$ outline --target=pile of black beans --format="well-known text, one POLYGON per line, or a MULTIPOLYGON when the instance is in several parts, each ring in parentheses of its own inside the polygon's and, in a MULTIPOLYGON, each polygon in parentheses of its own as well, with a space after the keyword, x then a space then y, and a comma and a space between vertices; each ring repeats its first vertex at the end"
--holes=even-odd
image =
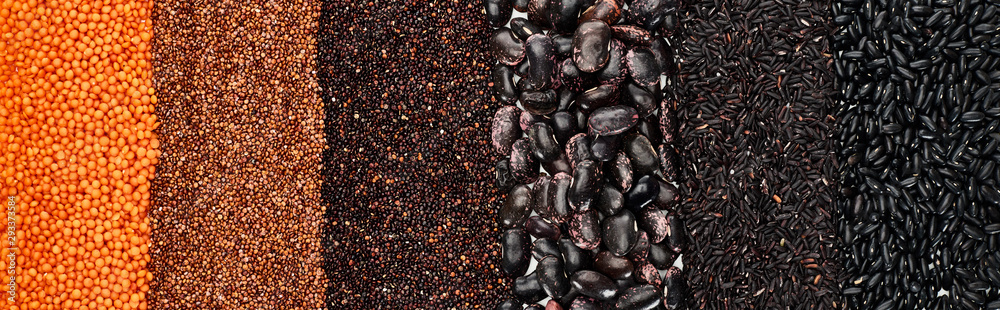
POLYGON ((497 60, 492 72, 493 97, 504 104, 492 121, 491 135, 494 148, 502 157, 496 165, 496 186, 507 195, 499 213, 502 270, 513 280, 510 284, 511 298, 500 302, 495 309, 542 309, 540 302, 548 298, 545 309, 680 309, 687 294, 687 283, 674 261, 689 243, 685 225, 671 211, 677 203, 676 172, 676 152, 672 146, 676 131, 675 102, 666 93, 661 77, 675 71, 672 48, 666 39, 676 28, 674 0, 484 0, 487 21, 494 29, 489 39, 489 51, 497 60), (512 9, 528 14, 511 19, 512 9))
POLYGON ((1000 309, 1000 150, 1000 5, 996 1, 964 0, 903 1, 845 0, 834 3, 834 23, 839 26, 834 38, 834 63, 842 98, 840 149, 844 198, 840 200, 840 230, 845 246, 847 279, 842 290, 850 309, 1000 309))

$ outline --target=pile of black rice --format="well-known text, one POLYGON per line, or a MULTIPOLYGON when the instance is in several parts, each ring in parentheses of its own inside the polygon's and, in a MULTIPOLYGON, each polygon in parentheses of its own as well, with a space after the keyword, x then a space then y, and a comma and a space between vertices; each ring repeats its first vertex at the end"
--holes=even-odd
POLYGON ((680 147, 683 165, 680 175, 681 212, 693 238, 690 250, 682 257, 693 295, 690 304, 697 309, 827 309, 843 307, 839 287, 843 277, 835 231, 834 210, 837 188, 837 165, 834 150, 835 118, 835 95, 829 40, 832 30, 829 1, 697 0, 682 7, 682 38, 679 51, 679 89, 680 147))

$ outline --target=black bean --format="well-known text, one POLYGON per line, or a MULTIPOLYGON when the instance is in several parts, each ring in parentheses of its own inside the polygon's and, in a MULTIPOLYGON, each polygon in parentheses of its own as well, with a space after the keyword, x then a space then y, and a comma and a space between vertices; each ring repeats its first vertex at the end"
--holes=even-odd
POLYGON ((506 228, 522 227, 530 211, 533 202, 532 192, 530 188, 522 184, 517 184, 509 193, 500 211, 501 225, 506 228))
POLYGON ((568 57, 572 55, 572 45, 573 39, 572 35, 550 33, 558 56, 568 57))
POLYGON ((624 197, 621 191, 610 184, 605 184, 602 190, 597 194, 592 203, 591 207, 597 210, 605 216, 610 216, 618 213, 624 207, 624 197))
POLYGON ((554 79, 555 57, 555 48, 551 38, 541 33, 537 33, 530 36, 525 42, 525 57, 529 65, 528 74, 525 78, 526 88, 539 90, 551 88, 554 79))
POLYGON ((561 153, 560 145, 556 139, 553 129, 548 125, 544 123, 534 123, 527 133, 531 148, 536 159, 543 162, 548 162, 557 159, 561 153))
POLYGON ((530 257, 531 245, 529 235, 523 229, 517 228, 504 230, 501 243, 502 247, 502 256, 501 265, 503 270, 511 277, 516 277, 524 275, 528 267, 530 257))
POLYGON ((575 167, 572 183, 568 195, 568 199, 571 206, 576 210, 588 210, 592 199, 603 186, 604 182, 602 173, 599 164, 590 160, 584 160, 575 167))
POLYGON ((617 214, 607 217, 602 222, 602 242, 611 253, 616 256, 624 256, 634 247, 638 237, 637 224, 634 216, 629 210, 623 210, 617 214))
POLYGON ((572 33, 575 29, 578 23, 578 18, 581 12, 584 8, 583 0, 551 0, 550 7, 550 19, 556 31, 562 33, 572 33))
POLYGON ((549 221, 540 216, 530 216, 525 223, 525 231, 535 238, 548 238, 558 240, 561 234, 561 231, 557 224, 549 221))
POLYGON ((634 267, 633 263, 626 258, 616 256, 608 251, 600 251, 595 257, 593 266, 595 270, 613 279, 619 280, 631 277, 634 267))
POLYGON ((559 299, 569 292, 571 286, 569 280, 564 271, 564 265, 561 256, 557 255, 549 255, 539 260, 537 268, 539 273, 538 280, 545 292, 553 299, 559 299))
MULTIPOLYGON (((552 123, 552 128, 556 140, 559 146, 563 145, 580 130, 576 126, 576 119, 571 113, 564 111, 554 113, 551 117, 552 123)), ((559 153, 562 153, 562 150, 558 150, 559 153)))
POLYGON ((627 47, 618 40, 612 39, 608 49, 608 59, 605 66, 597 72, 597 78, 602 84, 614 86, 617 90, 621 83, 625 81, 628 76, 628 71, 626 55, 627 51, 627 47))
POLYGON ((564 238, 559 240, 559 248, 564 260, 565 268, 566 273, 571 274, 579 270, 591 268, 592 261, 591 252, 583 250, 574 244, 572 240, 564 238))
POLYGON ((553 177, 551 182, 548 193, 550 197, 551 205, 551 213, 547 215, 542 215, 547 219, 560 224, 565 222, 568 219, 571 212, 571 207, 568 202, 569 193, 572 183, 572 177, 568 174, 564 172, 560 172, 553 177))
POLYGON ((660 185, 655 177, 649 175, 645 175, 638 179, 632 189, 627 192, 625 198, 625 207, 629 210, 636 212, 655 201, 659 195, 660 185))
MULTIPOLYGON (((640 118, 644 118, 654 113, 657 108, 659 108, 660 102, 656 100, 652 93, 641 87, 633 83, 626 83, 622 89, 621 94, 621 102, 636 109, 640 118)), ((661 130, 658 127, 657 130, 661 130)))
POLYGON ((541 287, 538 280, 538 272, 532 272, 532 273, 522 276, 516 278, 511 288, 515 298, 524 303, 535 303, 545 298, 546 294, 544 290, 541 287))
POLYGON ((632 188, 633 180, 633 175, 630 161, 624 153, 620 152, 616 155, 614 160, 610 161, 605 164, 606 168, 604 174, 609 176, 610 181, 619 189, 623 191, 627 191, 632 188))
POLYGON ((562 255, 558 247, 558 242, 554 239, 544 238, 540 238, 535 240, 532 247, 532 257, 539 261, 545 257, 550 255, 562 257, 562 255))
POLYGON ((550 89, 539 91, 523 91, 520 96, 520 101, 526 111, 535 115, 546 115, 555 111, 558 107, 558 103, 555 90, 550 89))
MULTIPOLYGON (((656 308, 661 302, 660 295, 656 287, 649 285, 642 285, 627 288, 616 301, 616 308, 624 310, 650 310, 656 308)), ((642 0, 634 0, 637 1, 644 1, 642 0)))
POLYGON ((609 56, 609 45, 611 38, 611 30, 606 22, 598 20, 592 20, 581 23, 574 33, 573 44, 573 55, 572 59, 579 69, 584 72, 595 72, 604 67, 608 60, 609 56))
POLYGON ((667 220, 668 228, 666 241, 672 251, 678 253, 682 253, 686 251, 689 241, 689 235, 686 228, 681 219, 673 215, 668 215, 667 220))
POLYGON ((510 20, 510 28, 511 30, 517 38, 523 41, 527 40, 531 36, 535 34, 544 34, 543 29, 537 25, 532 23, 526 19, 520 17, 516 17, 510 20))
POLYGON ((645 136, 637 134, 631 134, 627 136, 623 142, 623 149, 630 159, 636 174, 643 175, 654 175, 659 174, 659 158, 649 141, 645 136))
POLYGON ((506 24, 510 18, 512 13, 512 2, 508 0, 484 0, 486 14, 488 23, 493 27, 500 27, 506 24))
POLYGON ((601 243, 601 229, 596 210, 587 210, 585 211, 577 211, 569 218, 568 225, 568 233, 570 238, 577 247, 586 250, 592 250, 597 248, 601 243))
POLYGON ((656 200, 656 206, 660 209, 666 210, 670 210, 677 204, 679 197, 677 192, 677 188, 673 185, 661 179, 657 179, 659 190, 656 200))
POLYGON ((515 36, 511 30, 507 28, 502 27, 493 31, 490 37, 490 50, 494 57, 502 63, 502 64, 511 66, 516 65, 524 59, 525 51, 523 42, 515 36))
POLYGON ((628 51, 625 57, 628 70, 630 76, 635 83, 641 86, 647 86, 654 85, 659 82, 661 70, 652 51, 647 47, 631 47, 628 51))
POLYGON ((567 58, 560 63, 558 77, 559 80, 566 89, 576 92, 587 90, 589 88, 594 85, 594 79, 593 74, 584 72, 579 70, 571 58, 567 58))
POLYGON ((523 303, 517 301, 512 299, 508 299, 501 302, 497 305, 495 309, 498 310, 521 310, 523 306, 523 303))
POLYGON ((664 277, 664 289, 663 296, 664 306, 668 309, 672 310, 679 309, 684 309, 689 288, 688 287, 687 281, 679 268, 675 267, 670 267, 667 271, 664 277))
POLYGON ((506 106, 499 109, 492 120, 491 135, 493 147, 501 154, 506 155, 511 153, 514 142, 521 138, 522 132, 519 126, 520 111, 517 107, 511 106, 506 106))
POLYGON ((603 161, 608 161, 613 160, 621 148, 621 137, 616 135, 609 136, 605 135, 606 136, 596 136, 590 146, 592 155, 596 160, 603 161))
POLYGON ((604 301, 612 300, 618 294, 618 288, 615 282, 610 278, 598 272, 589 270, 581 270, 574 273, 570 280, 573 287, 582 295, 604 301))
POLYGON ((673 264, 677 257, 677 254, 670 250, 666 245, 659 243, 655 243, 650 245, 649 254, 647 258, 650 263, 654 265, 658 269, 667 269, 673 264))
POLYGON ((513 81, 514 71, 512 67, 499 64, 494 67, 492 71, 492 88, 495 99, 500 102, 507 105, 511 105, 515 103, 519 97, 519 93, 513 81))
POLYGON ((638 113, 633 107, 619 105, 619 106, 604 107, 595 110, 590 116, 588 123, 589 134, 598 136, 609 135, 616 135, 622 133, 636 125, 639 119, 638 113))
POLYGON ((603 107, 607 107, 613 103, 619 97, 618 89, 612 85, 605 84, 586 90, 576 98, 577 104, 584 112, 591 112, 603 107))

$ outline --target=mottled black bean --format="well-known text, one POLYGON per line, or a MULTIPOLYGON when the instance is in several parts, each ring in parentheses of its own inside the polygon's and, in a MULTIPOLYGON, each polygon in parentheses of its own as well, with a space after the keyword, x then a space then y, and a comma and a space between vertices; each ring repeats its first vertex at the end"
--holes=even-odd
POLYGON ((489 39, 490 47, 490 51, 494 57, 502 64, 511 66, 516 65, 524 59, 525 51, 523 41, 517 38, 510 29, 502 27, 493 31, 489 39))
POLYGON ((561 33, 572 33, 575 29, 578 23, 578 18, 583 8, 583 0, 550 0, 550 16, 549 18, 552 23, 554 30, 561 33))
POLYGON ((566 144, 566 148, 565 152, 572 167, 575 169, 578 164, 586 160, 595 160, 591 152, 590 147, 591 144, 589 139, 586 134, 580 133, 570 138, 566 144))
POLYGON ((579 211, 588 210, 593 198, 604 185, 604 178, 599 164, 591 160, 584 160, 575 167, 572 183, 568 195, 569 202, 573 209, 579 211))
POLYGON ((555 111, 558 107, 558 102, 556 97, 556 93, 552 88, 540 91, 525 91, 521 93, 520 98, 521 103, 525 110, 535 115, 546 115, 555 111))
POLYGON ((655 85, 660 79, 661 70, 651 50, 647 47, 636 46, 629 49, 625 57, 629 75, 635 83, 641 86, 646 86, 655 85))
POLYGON ((496 306, 495 310, 521 310, 524 304, 520 302, 513 299, 508 299, 501 302, 496 306))
POLYGON ((676 186, 673 185, 664 180, 658 178, 657 181, 659 188, 658 194, 656 198, 656 205, 659 209, 666 210, 672 210, 674 206, 678 203, 679 198, 676 186))
POLYGON ((588 210, 584 211, 578 211, 573 214, 568 221, 568 234, 575 245, 584 250, 595 250, 601 243, 601 229, 598 216, 596 210, 588 210))
POLYGON ((492 121, 491 132, 492 145, 499 154, 506 155, 510 154, 512 150, 512 146, 522 135, 522 131, 519 125, 520 110, 516 107, 512 106, 506 106, 498 109, 492 121))
POLYGON ((610 278, 598 272, 589 270, 581 270, 574 273, 570 280, 573 287, 582 295, 600 300, 607 301, 611 300, 618 294, 618 288, 615 282, 610 278))
POLYGON ((534 159, 530 145, 530 144, 527 138, 519 139, 513 144, 510 159, 511 172, 516 181, 523 183, 529 183, 533 182, 537 179, 537 175, 539 168, 539 163, 534 159))
POLYGON ((547 0, 529 0, 527 11, 528 19, 534 24, 547 29, 551 28, 552 24, 549 18, 551 9, 551 1, 547 0))
POLYGON ((626 59, 627 47, 618 40, 612 39, 608 49, 608 60, 605 65, 597 74, 597 79, 603 84, 612 85, 616 87, 619 87, 621 83, 625 81, 628 76, 628 69, 626 59))
POLYGON ((609 25, 617 23, 621 15, 621 9, 619 4, 614 0, 598 0, 591 6, 585 9, 580 18, 581 21, 587 21, 598 20, 603 21, 609 25))
POLYGON ((563 261, 560 255, 550 255, 539 260, 538 264, 539 282, 541 286, 550 297, 554 299, 559 299, 569 292, 571 287, 569 279, 565 273, 563 261))
POLYGON ((667 219, 668 229, 666 241, 672 251, 678 253, 684 253, 688 247, 689 237, 686 226, 683 223, 681 219, 673 215, 668 215, 667 219))
POLYGON ((630 160, 624 153, 620 152, 616 155, 614 160, 605 163, 605 175, 609 176, 610 181, 619 189, 625 193, 631 189, 633 182, 633 174, 630 160))
POLYGON ((579 92, 586 90, 594 85, 594 79, 593 74, 584 72, 579 70, 571 58, 564 59, 559 67, 558 78, 561 84, 568 90, 579 92))
POLYGON ((639 228, 646 232, 651 243, 659 243, 667 237, 669 228, 666 215, 657 208, 653 206, 646 206, 639 210, 637 214, 637 221, 639 228))
POLYGON ((572 34, 564 34, 550 33, 549 35, 551 36, 554 44, 557 55, 565 57, 568 57, 572 55, 572 46, 573 38, 572 34))
POLYGON ((559 249, 557 239, 539 238, 534 241, 532 248, 532 257, 537 260, 541 260, 546 256, 552 255, 561 257, 562 255, 559 249))
POLYGON ((495 185, 499 192, 509 192, 517 183, 512 174, 509 159, 505 158, 498 161, 495 168, 495 172, 496 180, 495 185))
POLYGON ((580 70, 584 72, 595 72, 604 67, 608 60, 609 56, 609 46, 611 38, 611 30, 606 22, 598 20, 590 20, 579 25, 574 34, 573 43, 573 54, 572 59, 580 70))
POLYGON ((639 115, 635 108, 619 105, 600 108, 593 111, 588 120, 588 134, 595 136, 617 135, 626 131, 637 124, 639 120, 639 115))
POLYGON ((518 228, 514 228, 505 230, 501 241, 502 249, 502 253, 501 266, 508 276, 517 277, 525 274, 529 264, 531 247, 530 238, 528 234, 522 229, 518 228))

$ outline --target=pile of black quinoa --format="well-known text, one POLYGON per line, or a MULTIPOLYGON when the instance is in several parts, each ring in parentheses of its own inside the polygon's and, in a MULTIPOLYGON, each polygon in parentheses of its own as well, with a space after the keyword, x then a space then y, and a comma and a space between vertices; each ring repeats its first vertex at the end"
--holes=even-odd
POLYGON ((326 115, 325 132, 329 147, 323 157, 324 249, 326 275, 329 282, 326 301, 329 309, 473 309, 493 306, 505 282, 500 273, 495 216, 501 204, 493 183, 492 167, 496 158, 491 152, 488 131, 492 111, 499 105, 489 100, 487 59, 479 50, 489 33, 479 3, 452 1, 324 1, 320 21, 318 72, 326 115))

